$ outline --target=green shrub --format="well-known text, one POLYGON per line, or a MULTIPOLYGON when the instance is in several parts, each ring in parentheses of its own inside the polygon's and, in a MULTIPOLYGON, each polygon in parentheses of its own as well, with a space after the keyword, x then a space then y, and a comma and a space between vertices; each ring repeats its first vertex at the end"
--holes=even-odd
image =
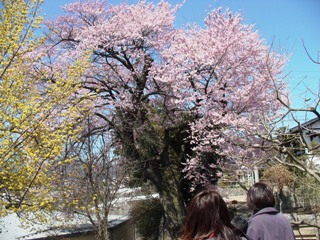
POLYGON ((148 200, 139 201, 134 204, 130 212, 131 217, 132 217, 137 229, 137 233, 141 236, 142 240, 158 240, 160 235, 161 223, 164 213, 164 211, 159 199, 146 199, 148 200))

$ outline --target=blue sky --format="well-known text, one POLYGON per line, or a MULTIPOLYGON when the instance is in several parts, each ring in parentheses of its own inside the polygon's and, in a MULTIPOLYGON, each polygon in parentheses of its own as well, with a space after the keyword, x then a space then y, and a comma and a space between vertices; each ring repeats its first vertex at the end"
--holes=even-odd
MULTIPOLYGON (((290 73, 287 79, 290 89, 293 95, 292 102, 297 107, 301 107, 303 100, 299 97, 308 97, 305 93, 305 86, 309 87, 317 93, 320 86, 320 65, 314 64, 308 57, 302 45, 303 40, 311 56, 315 59, 320 59, 320 0, 187 0, 178 12, 176 22, 177 26, 183 25, 189 22, 196 22, 201 25, 208 12, 214 8, 218 7, 229 8, 234 12, 242 12, 245 24, 254 24, 256 29, 267 42, 269 44, 273 43, 274 47, 283 53, 292 54, 289 62, 286 68, 286 72, 290 73), (302 79, 304 84, 298 84, 302 79)), ((65 4, 74 2, 76 0, 45 0, 43 7, 43 13, 45 13, 47 18, 52 19, 62 13, 61 6, 65 4)), ((107 0, 107 3, 113 4, 117 4, 121 2, 135 3, 139 0, 129 0, 125 1, 117 0, 107 0)), ((181 3, 183 0, 166 0, 173 4, 181 3)))

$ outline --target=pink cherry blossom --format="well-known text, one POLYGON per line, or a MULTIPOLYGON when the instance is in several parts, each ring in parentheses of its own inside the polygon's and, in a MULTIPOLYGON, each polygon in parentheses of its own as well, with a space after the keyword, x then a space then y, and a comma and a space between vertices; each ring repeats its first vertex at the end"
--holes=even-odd
MULTIPOLYGON (((185 29, 174 28, 175 15, 180 6, 171 6, 167 1, 161 1, 157 5, 144 1, 134 4, 107 5, 105 1, 87 0, 64 6, 65 15, 61 16, 55 21, 46 23, 52 35, 47 45, 54 60, 52 67, 74 61, 90 51, 92 63, 83 78, 84 92, 95 92, 96 97, 93 107, 96 112, 104 115, 104 122, 115 124, 117 113, 144 114, 140 117, 164 129, 186 123, 190 126, 188 140, 192 144, 193 156, 189 156, 184 163, 184 175, 196 182, 206 182, 198 170, 202 165, 201 157, 203 153, 213 152, 221 156, 221 165, 225 159, 232 159, 241 165, 251 165, 266 154, 253 146, 262 141, 256 133, 263 131, 266 118, 271 123, 282 109, 276 99, 275 90, 283 86, 284 82, 281 76, 287 57, 273 52, 253 26, 244 24, 240 14, 234 14, 229 10, 224 11, 220 8, 210 12, 204 22, 204 27, 193 24, 185 29)), ((139 131, 145 123, 141 121, 135 130, 135 139, 139 138, 139 131)))

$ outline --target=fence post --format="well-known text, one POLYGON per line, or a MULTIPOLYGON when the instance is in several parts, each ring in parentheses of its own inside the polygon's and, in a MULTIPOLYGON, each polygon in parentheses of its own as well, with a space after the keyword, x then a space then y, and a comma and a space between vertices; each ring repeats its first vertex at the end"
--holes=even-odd
MULTIPOLYGON (((320 232, 319 228, 316 228, 316 240, 320 240, 320 233, 318 232, 320 232)), ((317 226, 318 224, 318 216, 316 212, 315 214, 315 222, 317 226)))

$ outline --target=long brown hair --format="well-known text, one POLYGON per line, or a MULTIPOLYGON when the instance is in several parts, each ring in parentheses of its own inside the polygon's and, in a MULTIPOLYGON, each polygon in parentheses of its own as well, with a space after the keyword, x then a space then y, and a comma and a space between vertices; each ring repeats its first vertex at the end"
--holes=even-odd
POLYGON ((227 206, 225 202, 222 198, 216 191, 212 190, 205 190, 195 195, 189 205, 188 210, 186 217, 182 236, 181 240, 203 240, 209 238, 210 234, 216 233, 217 239, 233 240, 237 238, 233 232, 235 228, 231 223, 231 218, 227 206))

